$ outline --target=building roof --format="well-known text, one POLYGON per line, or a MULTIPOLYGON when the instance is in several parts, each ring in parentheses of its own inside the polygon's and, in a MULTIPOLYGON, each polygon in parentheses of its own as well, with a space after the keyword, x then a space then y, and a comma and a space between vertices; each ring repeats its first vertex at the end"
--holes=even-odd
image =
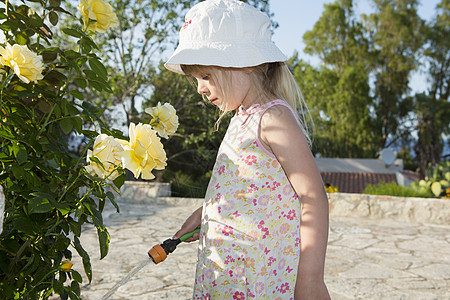
POLYGON ((396 175, 395 173, 372 173, 340 172, 320 172, 325 185, 331 185, 338 188, 338 192, 349 193, 361 193, 365 188, 369 184, 377 184, 383 182, 387 183, 392 182, 397 182, 396 175))
POLYGON ((395 173, 403 171, 403 159, 396 159, 393 164, 387 165, 380 159, 361 159, 339 158, 315 158, 315 160, 320 172, 343 172, 366 173, 395 173))

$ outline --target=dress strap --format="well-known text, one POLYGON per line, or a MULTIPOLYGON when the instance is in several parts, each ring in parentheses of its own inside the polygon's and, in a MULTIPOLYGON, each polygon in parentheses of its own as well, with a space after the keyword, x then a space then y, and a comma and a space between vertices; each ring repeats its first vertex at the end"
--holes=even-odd
POLYGON ((258 123, 258 126, 255 138, 258 145, 266 154, 270 156, 275 158, 275 156, 270 150, 265 148, 265 147, 262 143, 259 137, 261 130, 261 123, 262 117, 267 110, 274 106, 281 105, 287 107, 291 112, 294 115, 295 119, 300 127, 301 128, 300 122, 299 121, 297 115, 292 108, 286 101, 279 99, 278 99, 267 103, 263 105, 262 109, 260 111, 258 123))

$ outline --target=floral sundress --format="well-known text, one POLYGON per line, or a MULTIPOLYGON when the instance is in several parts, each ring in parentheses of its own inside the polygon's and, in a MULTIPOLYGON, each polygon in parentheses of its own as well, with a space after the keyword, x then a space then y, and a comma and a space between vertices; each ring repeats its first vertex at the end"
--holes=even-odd
POLYGON ((263 147, 258 137, 261 117, 266 110, 275 105, 284 105, 289 107, 287 103, 281 100, 275 100, 263 105, 255 105, 245 110, 241 107, 231 121, 219 151, 205 198, 203 208, 194 293, 193 299, 293 299, 300 252, 300 202, 278 160, 263 147))

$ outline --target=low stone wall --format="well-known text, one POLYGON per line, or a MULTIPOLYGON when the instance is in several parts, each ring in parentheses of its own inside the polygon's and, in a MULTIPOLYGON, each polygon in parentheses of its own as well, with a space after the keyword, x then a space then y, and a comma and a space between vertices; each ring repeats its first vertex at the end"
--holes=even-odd
POLYGON ((381 219, 389 219, 414 223, 425 223, 443 225, 450 225, 450 200, 427 198, 420 198, 398 197, 360 194, 334 193, 329 194, 330 212, 330 216, 342 216, 349 217, 353 216, 374 218, 381 219))
POLYGON ((154 203, 156 197, 170 197, 171 193, 170 183, 147 182, 135 181, 126 181, 120 190, 120 196, 116 196, 123 202, 148 203, 154 203))
MULTIPOLYGON (((424 223, 442 225, 450 225, 450 200, 423 198, 412 198, 358 194, 338 193, 329 193, 330 212, 330 216, 355 217, 364 217, 376 219, 389 219, 399 221, 414 223, 424 223)), ((151 203, 157 203, 171 205, 176 205, 180 203, 202 205, 203 199, 196 198, 184 198, 170 197, 170 184, 166 183, 139 182, 127 181, 121 189, 121 195, 117 197, 120 207, 120 202, 151 203)))

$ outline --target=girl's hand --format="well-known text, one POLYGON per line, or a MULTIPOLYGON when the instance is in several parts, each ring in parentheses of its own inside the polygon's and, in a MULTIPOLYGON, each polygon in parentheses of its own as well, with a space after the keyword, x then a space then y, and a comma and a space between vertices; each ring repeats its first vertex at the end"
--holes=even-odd
POLYGON ((295 288, 295 295, 294 300, 329 300, 331 299, 326 286, 323 280, 300 280, 297 284, 295 288))
MULTIPOLYGON (((187 233, 191 232, 200 226, 201 223, 202 207, 199 208, 193 212, 191 216, 186 219, 186 220, 179 231, 177 231, 173 237, 173 239, 177 239, 181 237, 183 235, 187 233)), ((192 237, 184 241, 186 242, 190 242, 195 241, 199 239, 199 234, 197 231, 192 237)))

